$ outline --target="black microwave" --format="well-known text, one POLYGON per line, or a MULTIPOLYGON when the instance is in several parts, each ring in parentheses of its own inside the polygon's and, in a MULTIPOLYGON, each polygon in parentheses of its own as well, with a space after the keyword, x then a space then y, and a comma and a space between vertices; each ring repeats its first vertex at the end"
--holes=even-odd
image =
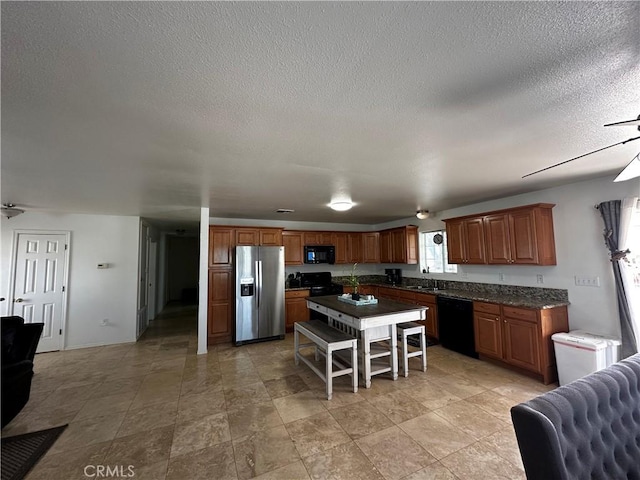
POLYGON ((327 245, 322 245, 320 246, 304 246, 304 264, 335 264, 335 247, 327 245))

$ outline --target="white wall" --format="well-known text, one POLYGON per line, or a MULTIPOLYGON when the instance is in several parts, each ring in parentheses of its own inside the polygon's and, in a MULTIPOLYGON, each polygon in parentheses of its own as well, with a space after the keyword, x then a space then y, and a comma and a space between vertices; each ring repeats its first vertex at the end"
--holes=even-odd
MULTIPOLYGON (((136 325, 139 217, 71 214, 51 214, 27 212, 11 219, 1 218, 0 253, 0 295, 10 299, 9 282, 14 230, 51 230, 71 232, 69 274, 67 288, 67 313, 64 341, 65 349, 136 341, 136 325), (109 269, 97 269, 97 263, 110 263, 109 269), (99 325, 102 319, 108 319, 108 326, 99 325)), ((9 301, 0 303, 3 316, 9 306, 9 301)))

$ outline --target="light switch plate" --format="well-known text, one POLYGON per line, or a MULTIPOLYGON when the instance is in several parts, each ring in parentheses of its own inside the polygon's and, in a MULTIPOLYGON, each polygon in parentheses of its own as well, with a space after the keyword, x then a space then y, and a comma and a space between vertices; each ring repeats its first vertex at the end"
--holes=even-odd
POLYGON ((574 277, 576 286, 581 286, 600 287, 600 280, 598 276, 579 276, 577 275, 574 277))

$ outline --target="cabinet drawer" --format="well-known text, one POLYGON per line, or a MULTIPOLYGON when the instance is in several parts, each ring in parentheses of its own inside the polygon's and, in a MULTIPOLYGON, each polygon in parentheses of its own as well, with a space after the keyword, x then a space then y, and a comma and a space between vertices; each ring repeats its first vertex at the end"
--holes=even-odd
POLYGON ((431 294, 417 293, 415 295, 415 300, 420 303, 431 303, 435 304, 436 302, 436 296, 431 294))
POLYGON ((307 301, 307 306, 310 310, 314 310, 326 315, 328 311, 329 310, 325 307, 314 303, 315 304, 311 304, 311 303, 307 301))
POLYGON ((308 297, 309 295, 309 290, 295 290, 293 291, 285 291, 285 298, 301 298, 308 297))
POLYGON ((342 323, 343 323, 351 327, 357 328, 357 322, 355 318, 340 312, 328 308, 326 314, 330 317, 335 319, 342 323))
POLYGON ((405 290, 396 289, 395 291, 396 297, 402 301, 405 301, 413 303, 414 302, 416 297, 415 293, 411 292, 403 291, 405 290))
MULTIPOLYGON (((473 307, 474 311, 492 314, 500 315, 500 305, 491 303, 481 302, 474 302, 473 307)), ((515 318, 521 318, 520 316, 515 318)))
POLYGON ((532 322, 537 322, 537 310, 526 309, 506 306, 503 306, 503 316, 532 322))

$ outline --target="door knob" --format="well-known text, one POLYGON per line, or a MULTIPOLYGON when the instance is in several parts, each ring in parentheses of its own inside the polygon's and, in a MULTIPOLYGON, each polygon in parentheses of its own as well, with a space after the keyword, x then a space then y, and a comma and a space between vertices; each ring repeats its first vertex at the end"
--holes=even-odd
POLYGON ((0 297, 0 302, 5 301, 5 297, 0 297))
POLYGON ((13 302, 18 303, 22 303, 24 300, 22 298, 18 298, 13 300, 15 301, 13 302))

